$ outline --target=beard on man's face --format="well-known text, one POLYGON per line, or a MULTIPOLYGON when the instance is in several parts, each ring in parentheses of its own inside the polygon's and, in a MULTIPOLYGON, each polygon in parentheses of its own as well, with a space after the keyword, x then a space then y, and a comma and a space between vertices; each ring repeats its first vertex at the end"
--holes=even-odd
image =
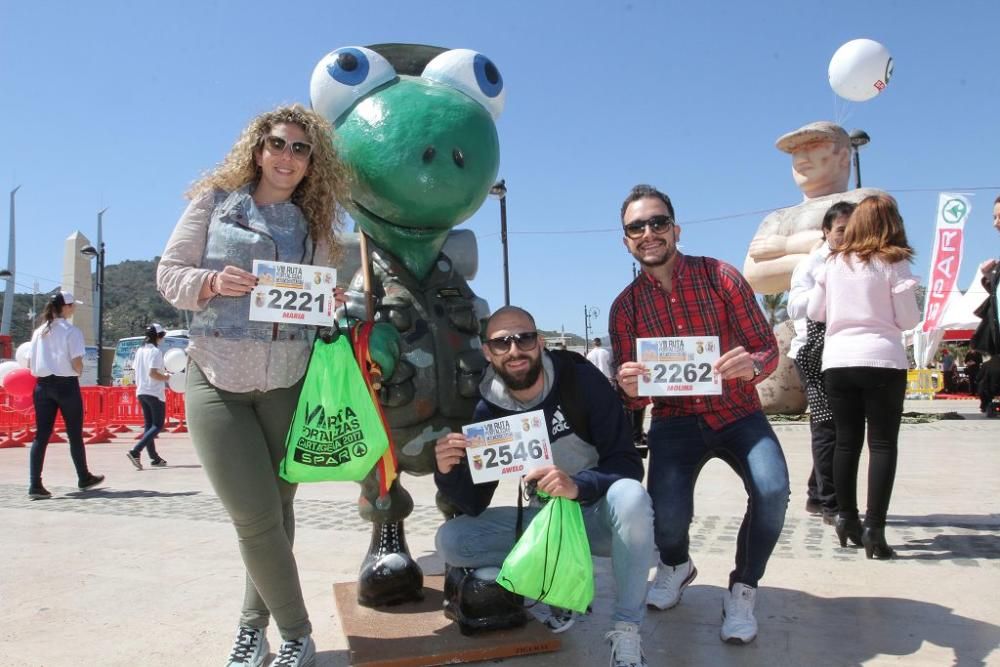
POLYGON ((494 362, 492 365, 496 373, 501 377, 508 389, 516 391, 526 389, 532 386, 537 380, 542 370, 542 362, 540 354, 533 359, 529 356, 520 354, 502 360, 498 363, 494 362), (528 359, 530 363, 527 368, 515 374, 510 372, 504 367, 504 363, 521 360, 528 359))

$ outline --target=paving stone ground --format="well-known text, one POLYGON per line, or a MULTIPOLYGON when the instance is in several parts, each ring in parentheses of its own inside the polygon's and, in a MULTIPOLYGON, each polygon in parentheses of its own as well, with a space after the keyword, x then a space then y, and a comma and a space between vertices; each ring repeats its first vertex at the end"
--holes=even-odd
MULTIPOLYGON (((644 650, 651 665, 1000 665, 1000 496, 1000 420, 987 420, 976 412, 974 401, 908 402, 907 409, 929 412, 958 411, 966 420, 902 425, 899 467, 887 532, 900 557, 890 562, 866 561, 861 550, 840 548, 831 528, 803 511, 809 466, 808 425, 792 423, 775 424, 789 464, 793 490, 785 527, 761 585, 758 607, 760 638, 748 647, 727 646, 718 640, 721 600, 746 499, 737 477, 721 462, 708 463, 698 483, 690 546, 700 574, 675 610, 648 613, 642 629, 644 650)), ((27 449, 0 450, 0 667, 222 665, 235 626, 242 592, 242 571, 231 526, 203 474, 186 434, 162 436, 159 448, 172 467, 135 471, 123 455, 135 434, 87 448, 92 470, 108 475, 107 485, 95 492, 78 493, 65 444, 49 447, 44 480, 56 497, 47 501, 26 500, 27 449)), ((369 540, 369 526, 356 515, 354 484, 300 486, 297 502, 296 550, 322 667, 347 665, 346 643, 334 607, 331 583, 353 579, 369 540)), ((566 634, 560 654, 506 660, 510 665, 606 665, 609 653, 604 640, 615 595, 608 559, 597 559, 597 595, 593 613, 566 634)), ((406 483, 418 504, 405 526, 411 549, 429 574, 444 569, 433 548, 433 535, 439 523, 431 479, 408 477, 406 483)), ((504 485, 496 498, 514 500, 515 489, 504 485)), ((272 645, 280 640, 271 628, 272 645)))

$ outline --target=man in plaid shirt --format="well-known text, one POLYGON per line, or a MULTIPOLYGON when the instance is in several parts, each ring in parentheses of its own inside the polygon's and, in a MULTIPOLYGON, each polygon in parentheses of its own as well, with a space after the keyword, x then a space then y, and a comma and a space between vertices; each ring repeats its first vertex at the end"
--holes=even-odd
POLYGON ((637 337, 718 336, 720 356, 713 369, 723 383, 722 395, 654 397, 649 440, 648 489, 654 505, 655 539, 660 557, 656 577, 645 601, 652 607, 666 610, 676 605, 697 573, 689 554, 689 528, 693 513, 694 484, 703 465, 714 456, 724 460, 739 475, 749 494, 747 508, 737 539, 736 562, 723 603, 722 641, 745 645, 756 638, 758 626, 754 614, 757 587, 783 526, 789 495, 788 471, 778 439, 763 413, 755 388, 778 364, 777 342, 747 282, 735 267, 712 258, 682 255, 677 248, 680 232, 669 197, 650 185, 637 185, 626 198, 621 209, 625 245, 643 268, 638 277, 616 298, 608 317, 618 381, 630 409, 644 407, 651 399, 638 396, 639 375, 650 377, 650 368, 636 360, 637 337))

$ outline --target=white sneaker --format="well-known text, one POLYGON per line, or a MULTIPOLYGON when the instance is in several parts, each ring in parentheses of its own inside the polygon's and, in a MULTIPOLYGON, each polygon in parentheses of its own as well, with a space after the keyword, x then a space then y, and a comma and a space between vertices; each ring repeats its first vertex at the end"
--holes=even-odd
POLYGON ((646 605, 662 610, 675 607, 680 602, 684 589, 696 578, 697 570, 690 559, 684 563, 674 567, 659 562, 653 584, 646 595, 646 605))
POLYGON ((265 659, 269 652, 269 647, 264 630, 242 625, 238 627, 236 638, 225 667, 262 667, 265 659))
POLYGON ((555 635, 564 632, 574 625, 578 614, 574 611, 557 607, 552 607, 545 603, 534 601, 526 598, 524 604, 525 608, 533 617, 551 630, 555 635))
POLYGON ((723 619, 720 636, 723 641, 734 644, 746 644, 751 642, 756 638, 758 631, 758 624, 754 614, 757 589, 737 582, 729 593, 725 594, 723 601, 723 619))
POLYGON ((637 624, 620 621, 615 623, 614 629, 605 635, 605 639, 611 643, 611 652, 610 667, 647 667, 648 664, 642 652, 639 628, 637 624))
POLYGON ((309 635, 293 640, 284 641, 279 648, 275 660, 271 663, 271 667, 313 667, 315 664, 315 644, 309 635))

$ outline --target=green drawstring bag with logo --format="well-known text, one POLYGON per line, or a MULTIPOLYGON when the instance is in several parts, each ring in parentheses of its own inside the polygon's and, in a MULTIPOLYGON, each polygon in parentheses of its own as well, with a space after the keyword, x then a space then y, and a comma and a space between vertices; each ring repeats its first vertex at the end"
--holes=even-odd
MULTIPOLYGON (((497 577, 497 583, 512 593, 554 606, 585 614, 594 597, 594 582, 592 557, 579 502, 565 498, 556 497, 549 499, 508 554, 497 577)), ((546 494, 538 493, 540 499, 546 494)))
POLYGON ((279 470, 280 477, 291 483, 338 481, 358 481, 366 477, 388 448, 389 441, 370 388, 364 380, 347 335, 337 335, 331 343, 316 338, 301 392, 286 441, 286 451, 279 470))

